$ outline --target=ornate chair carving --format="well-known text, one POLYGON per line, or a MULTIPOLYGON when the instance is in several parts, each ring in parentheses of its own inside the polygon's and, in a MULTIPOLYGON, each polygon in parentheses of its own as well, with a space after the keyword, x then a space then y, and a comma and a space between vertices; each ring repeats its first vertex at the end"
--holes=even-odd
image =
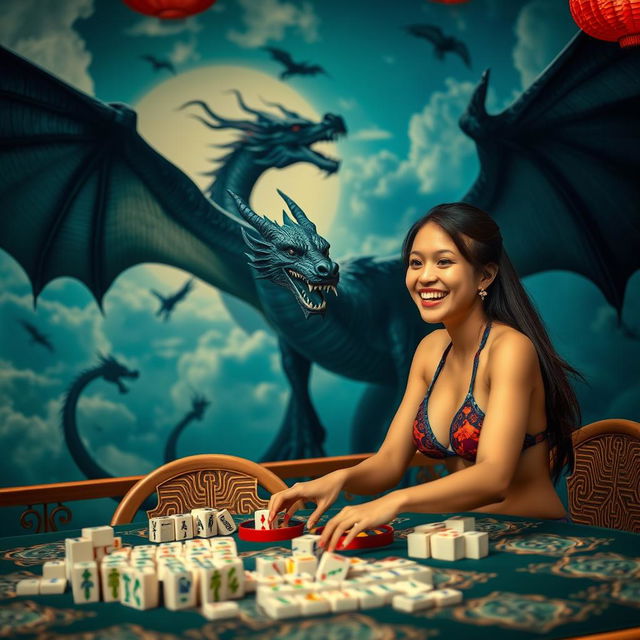
POLYGON ((111 525, 128 524, 145 499, 156 491, 158 496, 158 505, 147 513, 148 518, 187 512, 194 508, 207 506, 222 509, 226 508, 232 513, 252 513, 256 510, 268 507, 268 501, 258 497, 258 483, 269 492, 274 493, 287 488, 286 483, 273 473, 256 463, 240 457, 218 454, 206 454, 185 457, 166 464, 153 471, 136 483, 123 497, 112 518, 111 525))
POLYGON ((570 513, 574 523, 606 527, 640 533, 640 423, 621 419, 607 419, 587 425, 572 433, 575 453, 575 467, 573 473, 566 478, 570 513))

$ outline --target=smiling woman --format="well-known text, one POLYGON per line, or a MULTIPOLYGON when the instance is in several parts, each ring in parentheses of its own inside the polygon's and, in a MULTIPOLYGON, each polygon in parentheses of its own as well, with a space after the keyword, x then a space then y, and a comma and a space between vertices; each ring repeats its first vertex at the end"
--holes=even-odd
POLYGON ((401 511, 432 513, 478 511, 551 519, 563 518, 565 510, 553 486, 564 466, 573 467, 572 431, 580 424, 580 410, 566 375, 580 375, 557 355, 536 311, 523 288, 503 246, 499 228, 488 214, 464 202, 436 206, 410 229, 402 248, 407 288, 424 322, 445 325, 424 338, 415 352, 403 400, 377 453, 354 467, 343 469, 308 483, 300 483, 271 497, 270 518, 283 508, 291 515, 298 500, 315 500, 317 508, 308 521, 309 528, 335 500, 341 488, 364 496, 391 489, 398 483, 417 449, 426 456, 444 460, 451 474, 420 486, 393 491, 374 501, 344 509, 326 524, 319 543, 332 551, 345 531, 344 548, 362 530, 389 522, 401 511), (549 449, 554 448, 553 467, 549 469, 549 449))

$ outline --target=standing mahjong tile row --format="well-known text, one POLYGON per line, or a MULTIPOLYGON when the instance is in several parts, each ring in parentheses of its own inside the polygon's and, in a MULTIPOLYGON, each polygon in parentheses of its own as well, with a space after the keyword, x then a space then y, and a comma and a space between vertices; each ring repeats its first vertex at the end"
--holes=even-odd
POLYGON ((155 517, 149 519, 149 541, 159 543, 192 539, 193 537, 209 538, 219 534, 224 535, 234 533, 237 529, 233 518, 227 509, 220 510, 207 507, 193 509, 189 513, 155 517))

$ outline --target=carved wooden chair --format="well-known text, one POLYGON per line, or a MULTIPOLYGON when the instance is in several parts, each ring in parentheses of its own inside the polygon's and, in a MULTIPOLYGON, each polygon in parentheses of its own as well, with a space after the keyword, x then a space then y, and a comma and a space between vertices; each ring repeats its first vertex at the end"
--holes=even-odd
POLYGON ((575 454, 575 465, 573 473, 567 477, 567 486, 569 509, 572 520, 576 523, 610 528, 640 533, 640 423, 622 419, 607 419, 584 426, 572 434, 575 454))
POLYGON ((237 514, 250 514, 259 509, 267 508, 268 501, 258 497, 258 484, 272 494, 287 488, 286 483, 272 472, 257 463, 240 457, 218 454, 206 454, 186 457, 168 463, 154 470, 135 484, 123 497, 112 518, 111 525, 125 524, 130 522, 145 499, 155 492, 158 497, 158 505, 147 513, 148 518, 188 512, 197 507, 210 507, 225 509, 237 514))

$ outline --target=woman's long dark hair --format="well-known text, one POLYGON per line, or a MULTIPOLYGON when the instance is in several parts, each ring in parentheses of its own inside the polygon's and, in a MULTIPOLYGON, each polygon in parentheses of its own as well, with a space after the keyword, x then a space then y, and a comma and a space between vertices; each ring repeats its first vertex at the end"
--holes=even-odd
POLYGON ((504 323, 526 335, 535 346, 539 358, 545 393, 545 407, 550 447, 555 448, 551 471, 554 484, 559 478, 564 466, 568 466, 570 473, 573 468, 574 458, 571 434, 581 423, 581 412, 576 396, 568 380, 568 374, 584 380, 580 373, 559 357, 553 347, 539 315, 521 284, 517 274, 502 245, 502 238, 498 225, 487 213, 467 203, 438 204, 412 226, 403 242, 402 255, 405 266, 409 266, 409 257, 415 237, 420 229, 428 222, 435 222, 450 236, 464 258, 480 273, 489 262, 499 266, 497 276, 487 290, 488 295, 483 303, 485 312, 489 319, 504 323), (472 241, 466 243, 463 235, 472 241))

